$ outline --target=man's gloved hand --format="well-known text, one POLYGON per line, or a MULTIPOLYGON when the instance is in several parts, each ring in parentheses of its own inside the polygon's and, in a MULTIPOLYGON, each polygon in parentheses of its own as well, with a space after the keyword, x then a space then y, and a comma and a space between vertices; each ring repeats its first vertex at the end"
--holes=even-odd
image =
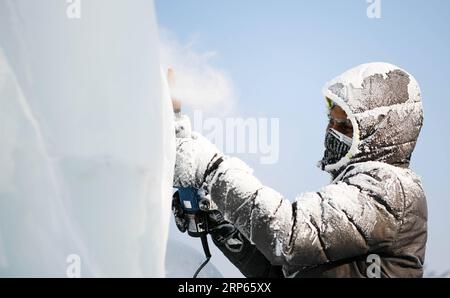
POLYGON ((187 138, 191 137, 192 130, 191 127, 191 123, 189 117, 185 115, 177 115, 175 118, 175 128, 176 138, 187 138))
POLYGON ((234 225, 225 220, 220 212, 216 210, 208 214, 209 233, 215 243, 223 244, 229 250, 233 252, 241 252, 244 242, 242 234, 240 233, 234 225))
POLYGON ((200 188, 205 180, 209 170, 214 165, 216 161, 222 159, 223 155, 215 146, 200 134, 190 131, 190 120, 185 116, 177 118, 175 127, 176 133, 176 159, 173 184, 174 187, 189 187, 200 188))

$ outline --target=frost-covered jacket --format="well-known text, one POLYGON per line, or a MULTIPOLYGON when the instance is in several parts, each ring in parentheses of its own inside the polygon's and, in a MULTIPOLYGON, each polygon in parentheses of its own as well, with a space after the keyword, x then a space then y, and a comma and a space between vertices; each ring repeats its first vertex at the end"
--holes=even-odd
POLYGON ((261 184, 252 174, 252 170, 237 158, 226 158, 207 179, 212 199, 227 220, 237 227, 244 243, 239 249, 229 249, 225 242, 215 242, 227 257, 248 277, 422 277, 427 233, 427 209, 425 196, 420 179, 408 166, 423 122, 423 115, 420 91, 416 80, 405 71, 393 65, 384 63, 373 63, 359 66, 336 78, 325 86, 324 95, 342 107, 346 112, 354 127, 353 144, 348 154, 336 164, 327 166, 325 170, 331 173, 335 179, 332 183, 316 192, 304 193, 298 196, 293 203, 274 190, 261 184))

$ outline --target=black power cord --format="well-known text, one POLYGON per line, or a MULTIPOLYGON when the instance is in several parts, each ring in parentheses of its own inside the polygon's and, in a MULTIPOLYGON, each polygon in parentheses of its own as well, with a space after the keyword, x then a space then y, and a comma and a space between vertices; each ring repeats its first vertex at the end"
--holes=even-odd
POLYGON ((197 278, 198 275, 201 271, 207 264, 210 260, 211 259, 211 255, 208 242, 207 236, 207 232, 206 232, 202 234, 200 238, 201 238, 202 245, 206 258, 206 259, 200 266, 195 273, 193 277, 193 278, 197 278))

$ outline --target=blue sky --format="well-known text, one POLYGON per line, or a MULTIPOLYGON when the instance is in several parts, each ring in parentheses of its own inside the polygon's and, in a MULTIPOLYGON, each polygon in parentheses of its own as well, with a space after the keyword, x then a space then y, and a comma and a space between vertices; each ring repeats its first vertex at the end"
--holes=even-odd
MULTIPOLYGON (((450 210, 449 133, 445 124, 450 106, 448 86, 450 77, 450 1, 442 0, 423 1, 413 0, 382 0, 382 19, 369 19, 366 14, 368 5, 365 0, 332 1, 264 0, 213 0, 155 0, 159 24, 175 34, 181 42, 188 42, 194 35, 196 39, 195 47, 199 51, 216 51, 215 66, 225 71, 233 81, 238 97, 234 114, 245 117, 275 117, 280 119, 280 161, 273 165, 260 165, 256 156, 241 156, 254 168, 257 177, 292 200, 299 193, 315 190, 329 182, 329 177, 314 166, 321 157, 326 119, 321 89, 325 82, 344 71, 362 63, 380 61, 393 63, 405 69, 414 75, 421 86, 425 111, 425 124, 412 160, 412 168, 422 177, 428 200, 429 212, 429 237, 426 263, 427 269, 442 272, 450 269, 450 259, 446 255, 450 248, 450 218, 447 214, 450 210)), ((237 271, 218 255, 215 263, 226 276, 238 276, 237 271)), ((192 245, 199 246, 190 239, 192 245)))

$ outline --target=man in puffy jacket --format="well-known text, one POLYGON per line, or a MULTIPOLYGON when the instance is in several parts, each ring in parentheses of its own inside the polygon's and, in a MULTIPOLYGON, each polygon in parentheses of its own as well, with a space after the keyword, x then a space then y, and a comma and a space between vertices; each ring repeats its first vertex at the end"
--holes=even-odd
POLYGON ((229 260, 247 277, 407 277, 422 277, 427 233, 427 209, 425 196, 420 179, 409 167, 411 157, 423 123, 423 115, 420 90, 417 82, 410 74, 396 66, 385 63, 370 63, 353 68, 329 82, 323 90, 329 109, 329 123, 325 139, 325 154, 319 166, 333 176, 333 182, 317 191, 299 194, 293 203, 274 190, 261 184, 247 165, 238 159, 225 156, 213 145, 199 134, 189 132, 187 123, 177 123, 177 159, 175 169, 174 186, 193 187, 205 190, 219 211, 211 218, 212 234, 215 243, 229 260))

